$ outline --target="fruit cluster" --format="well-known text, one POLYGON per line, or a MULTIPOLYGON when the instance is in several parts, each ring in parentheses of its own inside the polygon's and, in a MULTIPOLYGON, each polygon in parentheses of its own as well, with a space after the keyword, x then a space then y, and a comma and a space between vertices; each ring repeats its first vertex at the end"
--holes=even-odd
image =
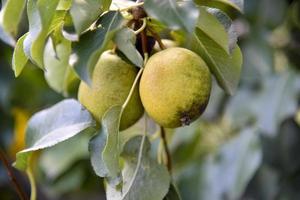
MULTIPOLYGON (((143 114, 145 109, 148 115, 157 123, 163 127, 168 128, 173 128, 188 125, 199 117, 205 109, 209 100, 212 82, 210 72, 205 62, 195 53, 187 49, 180 47, 173 41, 159 38, 158 34, 152 31, 152 36, 148 36, 143 29, 137 36, 136 47, 139 52, 150 54, 150 58, 146 60, 142 75, 139 81, 139 85, 135 87, 129 101, 124 110, 120 123, 120 129, 123 130, 134 124, 143 114), (157 44, 153 43, 155 37, 157 44)), ((91 112, 95 119, 99 122, 107 110, 114 105, 123 105, 127 98, 138 73, 138 68, 124 60, 115 49, 104 52, 99 59, 94 70, 91 85, 81 82, 79 89, 78 96, 79 101, 91 112)), ((145 19, 147 15, 142 7, 135 7, 131 11, 133 18, 130 23, 134 30, 141 30, 141 19, 145 19)))
MULTIPOLYGON (((171 47, 154 54, 149 59, 144 68, 142 76, 139 83, 139 88, 136 87, 131 98, 123 113, 120 124, 120 130, 125 129, 132 125, 142 116, 144 108, 149 116, 160 125, 167 128, 175 128, 184 125, 188 125, 202 114, 208 104, 211 88, 211 77, 209 69, 203 60, 196 54, 188 49, 177 47, 171 47)), ((125 61, 115 53, 111 51, 106 51, 99 59, 94 71, 91 86, 81 82, 78 95, 79 100, 93 115, 99 121, 107 110, 112 106, 117 104, 122 105, 126 99, 139 69, 125 61)))

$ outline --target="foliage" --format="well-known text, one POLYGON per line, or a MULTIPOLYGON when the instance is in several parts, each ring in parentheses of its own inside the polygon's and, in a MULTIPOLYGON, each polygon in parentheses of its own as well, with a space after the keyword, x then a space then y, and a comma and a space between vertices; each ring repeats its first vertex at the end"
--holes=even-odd
MULTIPOLYGON (((149 0, 135 2, 128 0, 50 0, 7 0, 1 2, 0 23, 0 107, 1 129, 0 149, 23 149, 17 153, 13 150, 8 155, 15 160, 14 166, 20 170, 33 172, 38 188, 48 188, 37 192, 38 198, 66 199, 104 197, 104 191, 99 191, 100 186, 106 190, 106 199, 224 199, 238 199, 242 198, 271 199, 277 198, 299 199, 298 184, 300 165, 297 156, 299 141, 299 93, 300 89, 299 64, 300 3, 295 1, 289 4, 283 0, 274 1, 268 0, 209 0, 165 1, 149 0), (119 131, 120 118, 127 104, 116 105, 107 110, 100 125, 96 124, 89 112, 75 99, 79 81, 84 81, 90 85, 94 67, 103 51, 112 49, 127 62, 139 68, 140 72, 131 89, 136 87, 148 58, 156 52, 152 51, 155 41, 160 43, 160 37, 173 40, 180 46, 194 51, 206 62, 215 80, 208 108, 199 120, 187 127, 165 130, 167 139, 163 138, 161 130, 146 115, 127 130, 119 131), (168 140, 173 164, 173 170, 170 174, 166 166, 170 161, 163 143, 168 140), (12 110, 29 114, 31 119, 18 120, 12 110), (17 142, 15 138, 21 137, 26 132, 25 143, 17 142), (16 148, 10 147, 19 144, 16 148)), ((0 166, 0 183, 1 199, 9 198, 2 188, 5 181, 1 178, 4 171, 0 166)), ((35 183, 31 181, 33 189, 35 183)))

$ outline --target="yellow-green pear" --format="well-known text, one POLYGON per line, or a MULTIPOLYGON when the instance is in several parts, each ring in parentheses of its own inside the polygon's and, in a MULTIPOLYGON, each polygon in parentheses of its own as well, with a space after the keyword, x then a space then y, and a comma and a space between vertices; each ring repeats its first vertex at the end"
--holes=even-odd
MULTIPOLYGON (((101 56, 98 61, 95 67, 92 78, 92 82, 91 87, 82 81, 79 86, 78 97, 79 101, 91 112, 95 119, 99 122, 102 118, 105 112, 111 107, 115 105, 122 105, 125 101, 127 97, 135 79, 138 71, 137 68, 121 59, 121 58, 114 53, 110 51, 105 51, 101 56)), ((123 130, 134 124, 143 114, 143 107, 140 99, 138 85, 134 91, 128 104, 123 113, 120 124, 120 129, 123 130)))
POLYGON ((187 125, 198 118, 202 114, 206 107, 209 100, 212 82, 210 72, 205 62, 195 53, 187 49, 176 47, 172 47, 159 52, 150 57, 146 65, 140 81, 140 94, 143 105, 147 113, 160 125, 167 128, 174 128, 187 125))

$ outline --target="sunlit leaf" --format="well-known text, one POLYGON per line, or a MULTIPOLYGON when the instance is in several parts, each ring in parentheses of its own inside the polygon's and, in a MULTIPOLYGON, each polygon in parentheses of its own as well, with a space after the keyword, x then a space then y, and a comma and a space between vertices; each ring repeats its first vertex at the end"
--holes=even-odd
POLYGON ((23 36, 19 38, 15 47, 14 53, 13 54, 12 63, 12 67, 14 71, 15 76, 18 77, 24 68, 26 64, 28 61, 28 59, 25 54, 23 48, 23 44, 25 37, 26 39, 27 34, 24 34, 23 36))
POLYGON ((39 112, 32 116, 28 123, 28 127, 26 133, 26 149, 23 150, 17 153, 17 158, 14 164, 15 167, 21 170, 26 170, 28 164, 28 160, 33 152, 53 146, 70 138, 95 125, 95 123, 92 118, 88 111, 83 108, 81 104, 76 101, 72 99, 67 99, 49 108, 39 112))
POLYGON ((24 0, 7 0, 4 6, 1 11, 1 23, 5 32, 14 37, 16 37, 18 32, 18 27, 25 7, 26 1, 24 0))
POLYGON ((44 56, 45 70, 46 68, 45 75, 46 81, 47 81, 50 87, 59 93, 63 93, 66 97, 68 94, 68 89, 77 79, 76 75, 73 69, 69 64, 69 57, 71 53, 71 42, 63 38, 61 38, 61 42, 60 43, 56 45, 56 49, 54 49, 53 43, 51 39, 49 39, 45 47, 44 56))
POLYGON ((43 58, 44 48, 48 34, 48 30, 50 27, 52 20, 55 15, 56 10, 59 0, 50 0, 52 1, 44 0, 28 0, 27 7, 27 12, 29 23, 29 32, 27 36, 24 41, 24 51, 26 55, 33 63, 42 68, 43 68, 43 58))
POLYGON ((15 46, 16 42, 14 38, 4 31, 2 26, 0 24, 0 39, 7 44, 13 47, 15 46))

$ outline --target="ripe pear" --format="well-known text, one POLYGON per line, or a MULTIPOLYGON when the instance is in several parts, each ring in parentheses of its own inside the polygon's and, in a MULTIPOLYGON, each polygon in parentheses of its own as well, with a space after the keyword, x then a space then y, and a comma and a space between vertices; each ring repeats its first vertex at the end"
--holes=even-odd
POLYGON ((146 65, 140 81, 140 94, 143 105, 146 111, 152 119, 162 126, 168 128, 175 128, 184 125, 188 125, 199 117, 204 112, 209 100, 212 82, 210 72, 205 62, 198 55, 191 51, 183 48, 173 47, 159 52, 150 57, 146 65))
MULTIPOLYGON (((125 101, 127 97, 135 79, 138 71, 136 67, 127 63, 118 56, 110 51, 105 51, 101 56, 98 61, 95 67, 92 78, 92 82, 91 87, 82 81, 79 86, 78 97, 79 101, 91 112, 95 119, 99 122, 102 118, 105 112, 111 107, 115 105, 122 105, 125 101)), ((120 130, 123 130, 134 124, 143 114, 143 107, 140 99, 138 86, 136 87, 131 98, 129 102, 124 110, 120 123, 120 130)))

